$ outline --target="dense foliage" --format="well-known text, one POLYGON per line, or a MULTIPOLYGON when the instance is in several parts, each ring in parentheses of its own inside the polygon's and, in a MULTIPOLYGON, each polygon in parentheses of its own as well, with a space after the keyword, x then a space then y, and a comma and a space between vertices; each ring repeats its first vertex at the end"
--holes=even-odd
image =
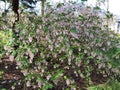
MULTIPOLYGON (((17 64, 16 68, 20 68, 22 72, 25 77, 23 81, 25 82, 26 88, 29 87, 37 89, 38 88, 44 90, 52 89, 59 90, 79 90, 81 87, 80 82, 84 82, 83 84, 86 86, 92 84, 92 82, 99 82, 94 78, 91 77, 95 75, 95 76, 102 79, 100 81, 105 81, 111 78, 120 81, 119 75, 119 71, 115 62, 120 63, 119 58, 120 60, 120 48, 119 46, 120 40, 117 34, 110 30, 104 21, 105 19, 100 15, 104 15, 98 9, 91 7, 80 5, 73 3, 65 4, 62 3, 53 8, 49 5, 46 9, 45 17, 39 17, 33 14, 29 14, 25 13, 21 14, 20 21, 16 24, 12 34, 12 39, 5 49, 7 52, 7 54, 10 54, 11 60, 15 60, 17 64), (11 48, 6 48, 10 46, 10 44, 11 48), (112 61, 115 64, 111 64, 112 61)), ((18 83, 22 83, 21 81, 18 83)))

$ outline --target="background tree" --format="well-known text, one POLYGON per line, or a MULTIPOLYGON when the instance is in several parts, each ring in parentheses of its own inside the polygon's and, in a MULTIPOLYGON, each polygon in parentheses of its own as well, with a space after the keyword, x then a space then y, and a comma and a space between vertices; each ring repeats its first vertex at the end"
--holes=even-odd
POLYGON ((15 22, 19 21, 19 11, 18 13, 19 5, 19 0, 12 0, 12 10, 13 10, 16 15, 17 13, 17 17, 15 21, 15 22))
POLYGON ((41 0, 41 15, 44 16, 44 12, 45 6, 44 7, 45 3, 46 0, 41 0))

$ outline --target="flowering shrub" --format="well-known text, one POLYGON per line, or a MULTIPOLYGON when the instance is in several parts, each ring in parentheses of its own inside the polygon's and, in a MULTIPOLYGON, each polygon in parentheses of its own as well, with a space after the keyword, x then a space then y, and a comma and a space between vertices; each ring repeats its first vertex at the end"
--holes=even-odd
POLYGON ((109 74, 105 72, 106 70, 104 69, 108 69, 109 59, 110 59, 108 53, 111 48, 116 47, 116 46, 118 42, 117 38, 118 39, 117 35, 112 32, 103 22, 104 22, 99 11, 91 7, 85 6, 84 7, 77 4, 71 3, 67 4, 58 4, 55 9, 49 6, 46 10, 46 15, 43 17, 38 17, 34 15, 26 14, 22 14, 21 17, 20 21, 16 24, 16 28, 14 29, 13 38, 13 45, 15 45, 18 47, 16 49, 12 48, 12 55, 15 59, 18 66, 17 68, 20 68, 23 73, 25 77, 26 87, 31 87, 36 89, 39 88, 43 90, 53 89, 57 90, 68 89, 72 89, 77 90, 81 88, 81 86, 80 82, 84 82, 83 84, 85 85, 89 83, 89 81, 94 81, 94 79, 90 76, 94 75, 98 76, 96 75, 103 74, 107 75, 109 74))

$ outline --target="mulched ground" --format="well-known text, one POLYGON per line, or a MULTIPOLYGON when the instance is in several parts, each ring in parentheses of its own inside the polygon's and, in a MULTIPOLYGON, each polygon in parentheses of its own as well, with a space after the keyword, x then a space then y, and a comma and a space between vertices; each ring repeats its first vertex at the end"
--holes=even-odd
MULTIPOLYGON (((6 90, 12 90, 12 88, 15 88, 11 86, 19 81, 24 79, 24 78, 23 74, 22 74, 20 69, 16 69, 16 67, 17 67, 15 62, 9 61, 8 57, 5 57, 1 60, 0 65, 0 71, 4 71, 4 73, 2 75, 2 79, 0 79, 0 90, 3 88, 6 88, 6 90)), ((23 89, 20 89, 24 87, 21 85, 16 85, 15 89, 16 87, 16 90, 21 90, 23 89)))
MULTIPOLYGON (((17 67, 15 62, 9 61, 8 57, 4 57, 1 61, 0 64, 0 72, 1 70, 5 72, 4 73, 0 75, 2 75, 2 78, 0 80, 0 90, 3 88, 6 88, 6 90, 21 90, 25 90, 27 89, 24 89, 24 83, 23 81, 24 77, 21 71, 22 70, 15 68, 17 67), (15 87, 15 89, 14 88, 13 86, 12 88, 13 84, 15 87)), ((97 84, 102 83, 106 81, 106 77, 105 79, 102 74, 97 74, 97 73, 93 71, 91 74, 91 77, 93 84, 97 84)), ((85 83, 85 79, 76 78, 74 77, 75 79, 78 83, 82 89, 80 90, 87 90, 83 88, 87 87, 86 86, 85 83)), ((61 86, 63 86, 61 81, 60 83, 59 81, 59 85, 55 87, 56 88, 51 90, 62 90, 58 88, 61 86)), ((72 75, 72 71, 69 71, 69 75, 72 75)), ((27 90, 34 90, 36 89, 28 88, 27 90)))

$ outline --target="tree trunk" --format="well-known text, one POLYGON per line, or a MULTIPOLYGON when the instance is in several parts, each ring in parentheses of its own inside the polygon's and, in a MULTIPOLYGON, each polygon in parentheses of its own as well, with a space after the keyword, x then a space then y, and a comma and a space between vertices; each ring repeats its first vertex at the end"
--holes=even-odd
POLYGON ((12 10, 13 10, 16 15, 17 13, 17 17, 15 22, 19 21, 19 15, 18 11, 19 7, 19 0, 12 0, 12 10))
POLYGON ((44 16, 44 10, 45 6, 44 5, 46 0, 41 0, 41 15, 44 16))

